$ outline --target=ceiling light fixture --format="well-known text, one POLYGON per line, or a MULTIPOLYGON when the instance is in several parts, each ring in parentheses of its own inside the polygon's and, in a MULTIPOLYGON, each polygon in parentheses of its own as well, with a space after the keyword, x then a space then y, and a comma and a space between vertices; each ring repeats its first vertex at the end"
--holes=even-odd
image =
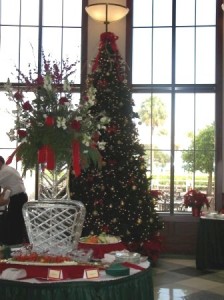
POLYGON ((122 5, 113 3, 95 3, 97 4, 92 4, 88 5, 85 9, 89 16, 93 19, 97 21, 102 22, 106 25, 106 33, 108 30, 108 25, 109 23, 118 21, 125 17, 129 11, 130 10, 126 7, 122 5))

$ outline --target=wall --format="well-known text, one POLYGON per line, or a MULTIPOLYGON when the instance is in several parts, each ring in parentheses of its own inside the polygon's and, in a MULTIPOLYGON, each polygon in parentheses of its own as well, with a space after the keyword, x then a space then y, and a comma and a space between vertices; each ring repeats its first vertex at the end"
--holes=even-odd
MULTIPOLYGON (((105 24, 96 21, 88 17, 88 45, 87 50, 88 48, 87 58, 88 62, 88 66, 95 57, 98 52, 98 49, 100 38, 101 33, 105 32, 105 24)), ((125 47, 126 39, 125 41, 126 31, 126 20, 124 17, 122 20, 109 24, 108 29, 108 31, 112 32, 118 36, 119 38, 117 41, 117 45, 120 53, 123 59, 125 60, 125 47)), ((110 3, 114 3, 124 5, 126 6, 126 0, 112 0, 108 2, 110 3)), ((102 3, 102 0, 89 0, 89 4, 98 3, 102 3)))
POLYGON ((190 255, 195 256, 196 252, 196 247, 197 235, 199 219, 198 217, 186 216, 174 216, 176 217, 168 216, 163 216, 164 224, 165 227, 161 234, 163 238, 163 253, 168 254, 186 255, 190 255))

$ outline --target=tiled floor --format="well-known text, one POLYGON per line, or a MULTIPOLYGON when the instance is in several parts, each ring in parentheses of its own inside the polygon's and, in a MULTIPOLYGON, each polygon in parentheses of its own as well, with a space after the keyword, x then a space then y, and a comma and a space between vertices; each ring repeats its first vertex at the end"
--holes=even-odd
POLYGON ((177 300, 181 299, 192 300, 224 300, 224 270, 217 270, 201 271, 196 269, 195 264, 195 260, 190 258, 170 258, 160 257, 155 267, 153 267, 154 277, 154 300, 177 300))

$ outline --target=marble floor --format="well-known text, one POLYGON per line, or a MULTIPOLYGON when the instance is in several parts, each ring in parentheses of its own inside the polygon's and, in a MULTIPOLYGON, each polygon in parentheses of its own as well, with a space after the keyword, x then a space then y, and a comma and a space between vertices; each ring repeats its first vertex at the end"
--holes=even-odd
POLYGON ((157 262, 155 267, 153 267, 154 295, 154 300, 177 300, 181 299, 192 300, 224 300, 224 270, 215 270, 201 271, 196 269, 195 264, 195 260, 191 258, 171 258, 161 257, 157 262))

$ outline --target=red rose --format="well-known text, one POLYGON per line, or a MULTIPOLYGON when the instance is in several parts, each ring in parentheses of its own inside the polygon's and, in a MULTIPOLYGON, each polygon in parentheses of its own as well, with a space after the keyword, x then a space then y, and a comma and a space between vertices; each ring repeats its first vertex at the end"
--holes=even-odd
POLYGON ((53 126, 54 124, 54 118, 51 116, 47 116, 45 120, 45 125, 49 126, 53 126))
POLYGON ((24 97, 22 92, 21 91, 17 91, 14 95, 14 96, 16 100, 21 101, 24 97))
POLYGON ((81 127, 81 123, 79 121, 75 120, 74 119, 71 123, 71 128, 77 130, 75 131, 80 131, 81 127))
POLYGON ((68 97, 61 97, 59 100, 59 104, 62 105, 64 105, 70 102, 69 101, 67 98, 68 97))
POLYGON ((30 103, 28 102, 30 101, 26 101, 22 106, 24 110, 27 110, 32 111, 33 109, 30 103))
POLYGON ((20 138, 23 138, 27 136, 27 132, 24 130, 19 129, 17 132, 20 138))

